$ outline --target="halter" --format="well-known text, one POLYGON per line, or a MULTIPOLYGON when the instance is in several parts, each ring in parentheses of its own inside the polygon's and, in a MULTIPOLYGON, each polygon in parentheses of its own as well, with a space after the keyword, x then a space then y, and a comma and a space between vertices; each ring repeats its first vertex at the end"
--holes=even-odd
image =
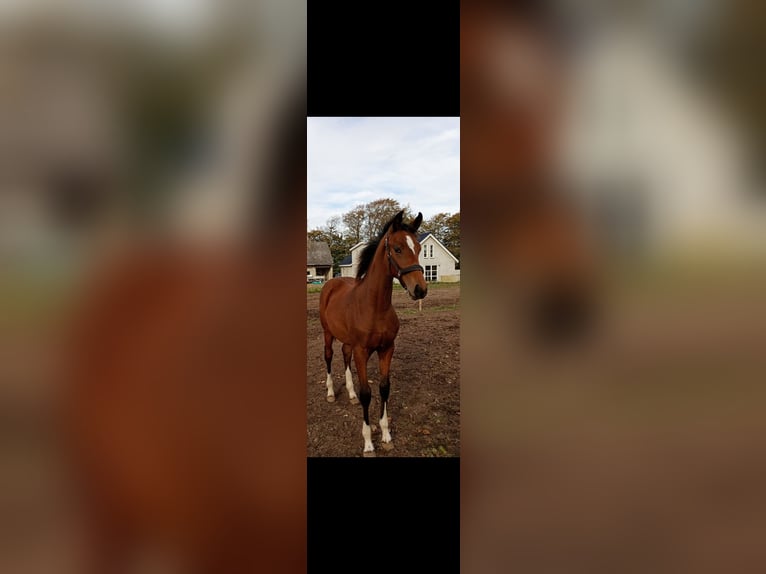
POLYGON ((389 265, 393 265, 397 272, 394 276, 401 281, 402 277, 407 274, 415 271, 419 271, 424 272, 424 268, 418 264, 414 264, 402 269, 391 256, 390 250, 388 242, 388 235, 386 235, 385 240, 385 247, 389 265))

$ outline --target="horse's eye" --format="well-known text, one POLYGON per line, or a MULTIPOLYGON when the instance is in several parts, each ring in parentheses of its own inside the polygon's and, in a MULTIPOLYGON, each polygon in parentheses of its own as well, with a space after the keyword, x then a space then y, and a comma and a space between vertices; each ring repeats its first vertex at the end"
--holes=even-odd
POLYGON ((397 254, 400 254, 401 252, 401 248, 397 247, 394 248, 394 249, 397 254))

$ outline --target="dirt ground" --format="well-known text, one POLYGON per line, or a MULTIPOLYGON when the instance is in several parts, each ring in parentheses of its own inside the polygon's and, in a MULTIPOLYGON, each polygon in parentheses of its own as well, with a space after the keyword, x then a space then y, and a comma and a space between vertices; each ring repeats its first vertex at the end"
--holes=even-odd
POLYGON ((461 469, 461 561, 465 571, 598 572, 765 572, 766 549, 759 534, 766 526, 766 419, 763 406, 766 402, 766 276, 748 270, 739 278, 734 271, 683 276, 678 268, 668 275, 626 276, 607 293, 595 337, 566 352, 534 354, 498 335, 505 316, 497 312, 496 300, 487 296, 478 302, 465 291, 462 330, 462 357, 464 430, 461 469))
MULTIPOLYGON (((417 302, 412 301, 398 285, 394 288, 393 303, 400 320, 400 328, 391 367, 391 392, 387 406, 394 449, 387 452, 380 447, 380 430, 375 423, 380 417, 379 373, 377 355, 372 356, 368 364, 368 373, 373 395, 370 412, 376 456, 415 457, 441 457, 460 456, 460 286, 455 284, 432 284, 419 312, 417 302)), ((326 399, 326 372, 323 337, 319 316, 319 290, 317 286, 307 289, 307 454, 311 457, 358 457, 362 455, 362 406, 350 404, 346 390, 341 342, 335 341, 332 370, 337 402, 329 403, 326 399)), ((355 390, 360 391, 356 371, 352 363, 355 390)))

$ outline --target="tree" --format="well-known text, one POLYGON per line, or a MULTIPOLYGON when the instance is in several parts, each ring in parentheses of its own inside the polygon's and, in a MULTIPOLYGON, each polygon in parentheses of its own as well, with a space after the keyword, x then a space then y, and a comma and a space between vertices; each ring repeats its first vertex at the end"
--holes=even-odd
POLYGON ((342 231, 341 222, 341 217, 337 216, 333 216, 327 219, 325 226, 322 228, 328 237, 329 237, 334 239, 343 235, 342 231))
POLYGON ((307 231, 307 241, 327 241, 325 233, 322 229, 318 228, 307 231))
POLYGON ((364 205, 359 205, 342 215, 342 220, 346 230, 346 236, 355 244, 363 240, 363 229, 365 224, 366 214, 366 210, 364 205))
POLYGON ((328 243, 333 260, 333 274, 339 273, 339 263, 345 258, 353 244, 342 232, 340 216, 332 216, 327 221, 325 225, 319 228, 313 229, 307 232, 307 240, 322 241, 328 243))
POLYGON ((365 211, 365 218, 363 228, 363 236, 362 240, 368 240, 376 237, 386 223, 396 215, 400 210, 404 210, 404 220, 409 221, 412 217, 412 213, 409 206, 403 206, 396 200, 389 198, 385 198, 372 201, 362 206, 365 211))
POLYGON ((459 261, 461 256, 461 242, 460 219, 460 212, 453 214, 447 219, 444 234, 444 239, 439 239, 453 254, 459 261))
POLYGON ((422 230, 431 232, 456 258, 460 259, 460 212, 454 214, 444 213, 439 213, 425 221, 422 226, 422 230))
POLYGON ((447 222, 450 216, 450 213, 438 213, 423 222, 422 227, 423 231, 429 231, 444 244, 443 238, 447 235, 447 229, 448 225, 447 222))

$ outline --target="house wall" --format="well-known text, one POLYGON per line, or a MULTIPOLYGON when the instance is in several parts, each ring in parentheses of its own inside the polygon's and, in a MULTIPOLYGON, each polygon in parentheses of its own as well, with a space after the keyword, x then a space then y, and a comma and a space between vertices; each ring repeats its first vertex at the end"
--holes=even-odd
POLYGON ((359 262, 364 247, 364 243, 356 246, 351 249, 352 262, 351 266, 345 266, 340 268, 341 276, 344 277, 355 277, 359 262))
POLYGON ((766 245, 766 210, 758 210, 748 201, 751 183, 741 160, 744 155, 741 134, 713 102, 675 71, 670 60, 659 52, 649 33, 607 36, 581 53, 573 77, 578 78, 571 92, 570 113, 564 134, 563 159, 567 176, 588 208, 596 211, 596 229, 609 249, 619 256, 620 246, 629 247, 626 253, 659 256, 705 253, 709 250, 742 254, 766 245), (603 215, 604 204, 620 211, 609 210, 603 215), (631 112, 615 114, 617 109, 631 112))
POLYGON ((322 266, 317 266, 307 265, 307 276, 316 277, 320 277, 326 280, 331 279, 332 267, 322 266))
POLYGON ((456 282, 460 281, 460 271, 455 269, 455 259, 435 240, 433 236, 429 236, 421 243, 420 264, 425 268, 428 266, 436 266, 436 280, 443 282, 456 282))

